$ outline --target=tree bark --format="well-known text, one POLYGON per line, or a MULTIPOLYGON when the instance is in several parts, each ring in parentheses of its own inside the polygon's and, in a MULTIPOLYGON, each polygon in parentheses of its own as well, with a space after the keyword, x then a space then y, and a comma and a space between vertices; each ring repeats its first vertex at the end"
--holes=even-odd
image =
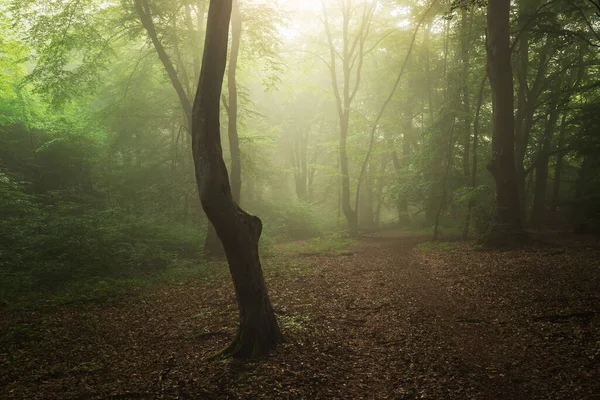
POLYGON ((228 30, 232 6, 232 0, 210 0, 203 59, 199 83, 193 106, 192 128, 193 150, 196 177, 202 206, 207 216, 213 224, 225 250, 236 294, 239 310, 239 327, 234 341, 217 355, 245 358, 253 358, 263 356, 283 340, 271 305, 263 275, 258 250, 258 244, 262 228, 260 219, 247 213, 238 206, 233 199, 228 174, 223 157, 220 134, 220 100, 227 56, 228 30))
POLYGON ((302 129, 292 138, 291 149, 291 162, 293 169, 296 194, 299 199, 305 201, 309 200, 308 191, 309 175, 308 152, 308 142, 310 127, 308 128, 302 129))
MULTIPOLYGON (((472 146, 473 152, 471 172, 471 187, 474 191, 477 186, 478 151, 479 135, 479 124, 482 104, 483 102, 483 95, 486 79, 484 78, 481 83, 477 99, 476 111, 473 126, 473 142, 472 146)), ((462 235, 462 239, 465 240, 468 238, 472 211, 476 204, 475 198, 470 198, 468 202, 467 213, 462 235)))
POLYGON ((565 141, 566 127, 566 119, 567 113, 566 110, 563 114, 557 144, 557 149, 553 183, 553 190, 550 209, 550 221, 556 221, 557 215, 558 204, 560 196, 561 181, 564 157, 565 153, 563 149, 565 141))
POLYGON ((242 27, 242 22, 237 0, 233 0, 231 19, 231 34, 232 38, 228 70, 228 105, 227 109, 228 119, 228 134, 231 159, 231 168, 230 175, 233 200, 240 204, 242 182, 241 171, 241 153, 239 144, 238 129, 238 98, 236 77, 236 73, 239 55, 242 27))
MULTIPOLYGON (((350 233, 354 235, 358 234, 358 203, 353 210, 351 203, 349 165, 347 150, 347 141, 349 133, 349 125, 352 103, 360 87, 362 70, 366 51, 364 45, 370 31, 373 15, 377 5, 376 1, 371 4, 365 3, 360 21, 360 29, 352 39, 350 35, 350 24, 353 19, 353 9, 351 1, 345 0, 341 2, 342 12, 342 34, 341 51, 338 51, 332 34, 325 2, 322 0, 323 23, 325 28, 328 43, 330 59, 327 65, 331 75, 331 81, 335 97, 340 128, 339 155, 341 178, 341 209, 347 221, 350 233), (341 83, 342 89, 340 92, 336 59, 341 55, 341 83)), ((357 199, 361 188, 357 188, 357 199)))
POLYGON ((487 71, 491 86, 493 110, 492 157, 491 163, 487 166, 495 181, 495 220, 490 230, 481 243, 488 246, 512 244, 516 237, 524 235, 521 213, 521 206, 519 196, 515 166, 514 145, 514 120, 513 109, 514 101, 510 43, 510 0, 489 0, 487 10, 487 23, 488 29, 487 46, 487 71))
POLYGON ((535 228, 540 228, 546 219, 546 198, 548 175, 549 170, 550 148, 556 125, 559 117, 558 100, 558 96, 554 96, 555 100, 550 103, 548 113, 549 115, 545 127, 542 140, 542 146, 537 157, 535 169, 536 169, 535 176, 533 200, 531 215, 531 225, 535 228))
MULTIPOLYGON (((165 48, 159 38, 155 27, 147 0, 135 0, 134 6, 142 24, 151 40, 159 58, 177 94, 186 119, 186 126, 191 134, 192 126, 192 103, 188 97, 174 65, 165 48)), ((207 232, 204 245, 204 251, 207 256, 212 257, 221 257, 223 254, 223 250, 215 231, 214 227, 209 222, 207 228, 207 232)))
POLYGON ((522 209, 522 219, 525 220, 527 209, 526 173, 525 160, 527 151, 530 141, 531 134, 534 123, 534 118, 538 105, 538 99, 548 82, 546 75, 551 55, 551 49, 554 43, 554 35, 547 37, 539 52, 538 64, 533 82, 530 87, 528 80, 530 59, 530 26, 539 10, 538 5, 541 0, 521 0, 519 6, 519 46, 517 70, 519 83, 515 131, 516 166, 518 187, 522 209))
POLYGON ((442 213, 446 206, 447 198, 447 194, 448 178, 452 167, 453 159, 454 137, 454 133, 456 121, 456 117, 452 117, 452 122, 449 135, 446 156, 446 165, 443 177, 442 190, 441 196, 438 208, 435 217, 434 225, 433 240, 439 240, 439 232, 440 220, 442 213))
POLYGON ((191 125, 191 121, 192 105, 187 95, 182 83, 172 62, 163 45, 159 39, 150 11, 149 5, 147 0, 135 0, 135 8, 140 20, 152 42, 161 62, 162 63, 177 94, 186 117, 186 121, 189 128, 191 125))
POLYGON ((471 129, 471 108, 469 86, 470 62, 470 43, 473 12, 468 12, 467 8, 463 8, 461 15, 461 38, 460 42, 462 67, 461 76, 461 93, 462 101, 464 130, 465 136, 463 160, 463 173, 468 180, 470 173, 471 129))
MULTIPOLYGON (((437 3, 439 0, 434 0, 422 15, 419 20, 415 29, 406 55, 403 63, 390 92, 379 111, 375 120, 372 124, 368 148, 365 158, 362 164, 357 185, 357 188, 355 204, 356 209, 358 209, 360 194, 360 189, 363 178, 373 150, 375 136, 379 122, 380 122, 399 85, 410 59, 411 54, 420 28, 424 22, 429 13, 437 3)), ((409 130, 412 125, 412 107, 407 107, 408 116, 407 119, 408 128, 405 132, 409 130)), ((394 155, 397 159, 397 155, 394 152, 394 155)), ((406 141, 404 141, 404 145, 407 145, 406 141)), ((408 104, 412 106, 412 102, 408 104)), ((406 148, 402 149, 407 151, 406 148)), ((362 48, 362 43, 360 47, 362 48)))

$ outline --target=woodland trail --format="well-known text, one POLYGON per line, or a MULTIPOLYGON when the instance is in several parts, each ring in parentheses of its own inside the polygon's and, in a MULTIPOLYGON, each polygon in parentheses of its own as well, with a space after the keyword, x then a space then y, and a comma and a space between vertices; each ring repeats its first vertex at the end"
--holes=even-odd
POLYGON ((0 398, 23 399, 362 399, 600 399, 600 297, 598 286, 600 275, 600 251, 597 240, 552 239, 522 251, 479 253, 461 243, 445 251, 423 251, 415 246, 424 240, 396 233, 367 237, 343 253, 271 256, 265 259, 269 290, 287 341, 264 361, 247 363, 231 360, 208 361, 204 359, 227 343, 235 329, 237 313, 229 279, 224 273, 209 280, 132 295, 125 303, 68 308, 26 314, 4 313, 0 333, 6 338, 12 326, 27 326, 39 334, 0 349, 0 398))

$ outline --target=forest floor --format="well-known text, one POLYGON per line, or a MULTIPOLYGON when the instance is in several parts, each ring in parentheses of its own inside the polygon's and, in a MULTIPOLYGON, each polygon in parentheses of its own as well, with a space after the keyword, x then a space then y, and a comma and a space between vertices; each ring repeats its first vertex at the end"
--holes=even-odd
POLYGON ((287 341, 264 360, 250 363, 227 359, 207 362, 206 358, 227 344, 236 330, 237 312, 230 281, 225 272, 181 285, 152 287, 137 291, 118 302, 79 304, 23 309, 0 307, 0 398, 5 399, 445 399, 600 399, 600 248, 598 239, 546 236, 518 251, 477 252, 467 242, 433 243, 403 234, 389 233, 360 239, 353 247, 335 252, 314 253, 292 252, 265 257, 264 262, 270 294, 287 341))

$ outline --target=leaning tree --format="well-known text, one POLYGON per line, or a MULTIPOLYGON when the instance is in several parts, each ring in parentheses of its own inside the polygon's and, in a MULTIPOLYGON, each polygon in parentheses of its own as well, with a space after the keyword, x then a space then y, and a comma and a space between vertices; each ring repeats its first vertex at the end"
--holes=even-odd
POLYGON ((252 358, 262 356, 283 340, 267 291, 259 257, 258 244, 262 228, 262 224, 260 219, 247 213, 238 206, 234 200, 229 179, 222 152, 220 133, 220 99, 227 58, 228 34, 232 8, 232 0, 211 0, 208 15, 204 52, 201 71, 192 111, 192 147, 196 177, 202 207, 213 225, 224 247, 235 289, 240 315, 240 324, 234 341, 217 355, 245 358, 252 358))

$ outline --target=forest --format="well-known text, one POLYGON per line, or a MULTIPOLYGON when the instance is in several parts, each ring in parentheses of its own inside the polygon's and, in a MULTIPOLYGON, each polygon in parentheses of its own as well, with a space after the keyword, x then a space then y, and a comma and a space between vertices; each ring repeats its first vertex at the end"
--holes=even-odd
POLYGON ((600 1, 591 0, 0 0, 0 399, 599 399, 600 391, 600 1))

